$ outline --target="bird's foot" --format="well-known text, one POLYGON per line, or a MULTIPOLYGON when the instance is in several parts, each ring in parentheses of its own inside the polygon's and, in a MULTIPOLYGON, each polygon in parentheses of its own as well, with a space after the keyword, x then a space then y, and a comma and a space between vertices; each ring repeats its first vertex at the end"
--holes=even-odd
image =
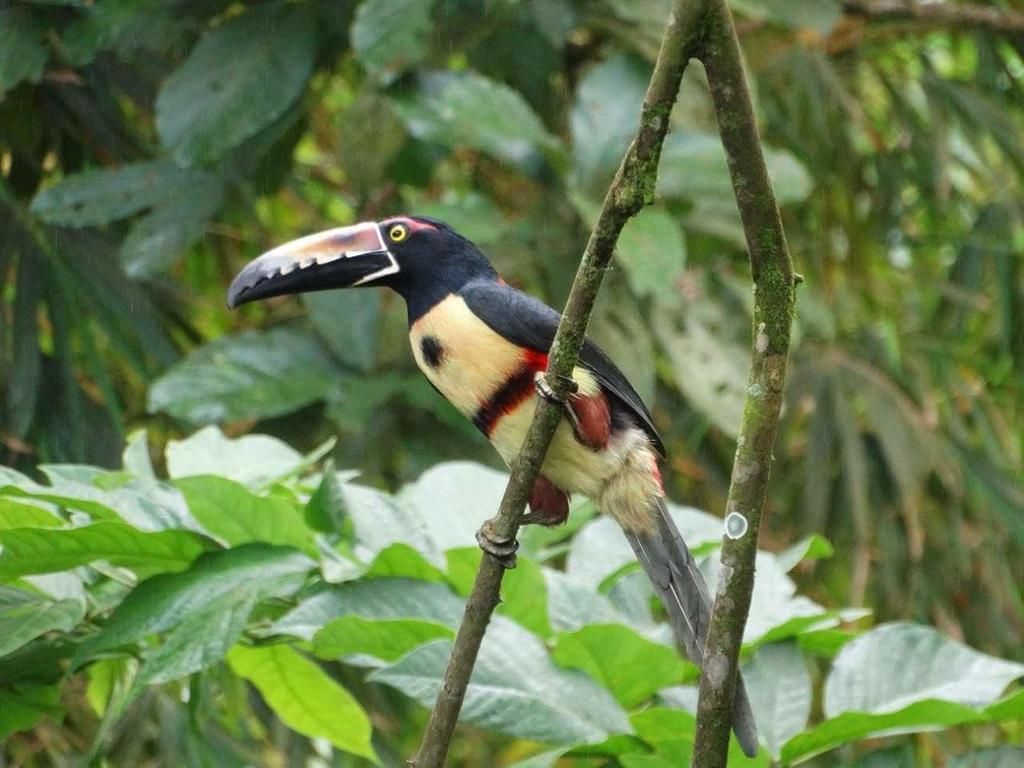
POLYGON ((516 553, 519 547, 519 543, 515 538, 509 539, 502 539, 497 537, 491 520, 487 520, 476 533, 476 539, 480 548, 492 556, 506 569, 514 568, 517 562, 516 553))
MULTIPOLYGON (((549 383, 547 379, 547 375, 543 372, 538 372, 535 381, 535 386, 539 395, 550 402, 560 405, 565 406, 567 402, 565 398, 560 396, 549 383)), ((566 389, 568 393, 573 394, 578 391, 578 385, 576 381, 570 377, 558 376, 558 380, 566 385, 566 389)))

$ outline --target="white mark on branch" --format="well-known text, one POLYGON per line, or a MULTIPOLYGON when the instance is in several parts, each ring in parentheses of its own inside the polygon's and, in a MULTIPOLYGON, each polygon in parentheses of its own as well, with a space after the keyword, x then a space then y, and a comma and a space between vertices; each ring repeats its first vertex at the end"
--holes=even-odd
POLYGON ((758 383, 753 383, 748 389, 748 394, 752 397, 759 398, 763 395, 764 391, 762 386, 758 383))
POLYGON ((733 540, 737 540, 746 534, 749 525, 746 517, 740 513, 733 511, 725 519, 725 530, 726 536, 733 540))
POLYGON ((720 687, 724 685, 729 668, 727 660, 724 654, 720 652, 714 654, 709 661, 706 672, 708 678, 716 687, 720 687))
POLYGON ((765 333, 766 327, 765 321, 758 324, 755 346, 758 353, 762 354, 767 350, 769 342, 769 336, 765 333))
POLYGON ((746 483, 759 475, 760 467, 758 462, 754 461, 744 464, 737 461, 734 473, 734 478, 737 483, 746 483))

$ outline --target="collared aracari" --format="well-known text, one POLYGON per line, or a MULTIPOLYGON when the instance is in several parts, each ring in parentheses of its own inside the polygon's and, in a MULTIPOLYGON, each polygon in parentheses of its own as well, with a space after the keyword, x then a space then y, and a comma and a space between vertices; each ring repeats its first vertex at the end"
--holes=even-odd
MULTIPOLYGON (((516 457, 536 409, 535 390, 544 395, 543 376, 560 317, 553 308, 505 283, 479 249, 444 223, 425 217, 404 216, 338 228, 291 241, 253 260, 236 276, 228 291, 229 307, 278 295, 361 286, 387 286, 401 295, 407 304, 411 346, 417 365, 435 389, 482 431, 508 465, 516 457)), ((573 377, 577 390, 565 403, 563 420, 556 432, 531 495, 525 522, 556 526, 568 518, 569 494, 580 493, 593 499, 601 511, 616 518, 665 607, 678 642, 692 661, 700 665, 710 613, 709 588, 667 510, 657 460, 666 453, 648 410, 625 376, 595 343, 585 341, 573 377)), ((751 756, 757 752, 756 730, 742 678, 738 680, 733 725, 742 749, 751 756)), ((503 543, 485 540, 480 543, 495 554, 509 554, 503 543)))

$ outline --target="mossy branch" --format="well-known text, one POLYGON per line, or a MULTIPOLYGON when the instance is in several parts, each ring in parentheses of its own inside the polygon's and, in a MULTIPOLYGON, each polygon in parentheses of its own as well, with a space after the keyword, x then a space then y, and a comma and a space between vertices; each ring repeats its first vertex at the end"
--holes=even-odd
POLYGON ((703 659, 693 763, 700 768, 723 768, 726 764, 738 659, 753 589, 758 536, 767 493, 773 446, 783 396, 794 304, 795 280, 783 227, 765 163, 738 40, 726 0, 706 0, 708 12, 700 56, 704 64, 748 247, 754 289, 753 338, 749 381, 726 507, 726 535, 723 540, 719 578, 703 659))
MULTIPOLYGON (((696 49, 699 37, 701 4, 677 0, 668 21, 657 60, 644 98, 638 132, 630 145, 606 195, 598 219, 589 239, 550 352, 547 379, 557 396, 565 398, 569 379, 577 362, 596 297, 624 223, 654 200, 658 164, 672 109, 676 101, 683 72, 696 49)), ((486 553, 483 557, 418 754, 409 762, 417 768, 440 768, 444 763, 476 658, 489 620, 497 604, 504 568, 498 560, 486 553)), ((562 414, 561 408, 545 399, 537 398, 537 412, 515 463, 498 512, 488 523, 493 539, 512 542, 517 534, 531 490, 562 414)))

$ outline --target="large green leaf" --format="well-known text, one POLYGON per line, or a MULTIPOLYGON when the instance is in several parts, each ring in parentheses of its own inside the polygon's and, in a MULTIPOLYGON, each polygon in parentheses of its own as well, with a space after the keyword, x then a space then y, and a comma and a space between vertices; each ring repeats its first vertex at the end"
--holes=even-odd
POLYGON ((0 530, 27 527, 55 527, 61 525, 62 521, 55 513, 38 506, 16 502, 9 498, 0 496, 0 530))
POLYGON ((233 671, 253 683, 260 692, 267 704, 287 726, 306 736, 325 739, 339 749, 377 761, 371 743, 372 727, 368 716, 356 700, 317 665, 288 646, 277 645, 258 648, 238 646, 231 651, 228 660, 233 671))
POLYGON ((781 752, 784 760, 813 755, 841 744, 877 733, 901 733, 947 727, 964 723, 983 722, 1024 716, 1024 692, 1000 701, 995 701, 1013 680, 1024 675, 1024 666, 982 654, 953 641, 929 627, 904 623, 885 624, 846 644, 837 656, 825 687, 824 711, 828 719, 820 725, 789 740, 781 752))
POLYGON ((246 435, 236 438, 226 437, 218 427, 210 426, 199 430, 183 440, 170 440, 166 449, 166 460, 169 477, 176 478, 213 474, 252 487, 260 487, 273 480, 289 474, 304 463, 302 455, 279 439, 265 435, 246 435))
POLYGON ((127 275, 136 279, 153 278, 166 270, 181 256, 187 247, 205 233, 208 222, 219 209, 223 199, 223 186, 216 178, 210 177, 202 183, 192 185, 188 193, 159 204, 133 224, 121 246, 119 257, 127 275))
POLYGON ((309 6, 289 4, 269 4, 264 6, 248 7, 246 11, 207 31, 182 65, 164 81, 156 101, 156 126, 162 143, 172 151, 176 160, 184 164, 203 164, 219 158, 228 150, 237 146, 282 115, 301 93, 312 71, 316 43, 313 19, 309 6))
POLYGON ((583 670, 613 694, 622 706, 631 709, 646 701, 659 689, 678 683, 692 673, 692 666, 683 660, 674 648, 650 641, 626 626, 611 624, 592 624, 574 632, 561 634, 557 637, 552 656, 561 665, 583 670))
POLYGON ((143 574, 184 569, 209 546, 202 538, 190 531, 173 530, 143 532, 123 523, 107 521, 70 529, 26 528, 0 531, 0 581, 9 581, 27 574, 55 572, 102 560, 133 569, 143 574))
MULTIPOLYGON (((506 618, 496 617, 488 627, 467 691, 461 715, 461 721, 523 738, 559 744, 598 743, 614 733, 628 733, 630 728, 624 713, 609 693, 579 673, 561 669, 552 663, 542 641, 506 618)), ((433 705, 451 648, 451 642, 437 641, 420 647, 395 664, 373 673, 369 679, 395 687, 427 706, 433 705)))
POLYGON ((373 369, 376 359, 380 323, 381 295, 377 290, 317 292, 304 294, 302 300, 308 311, 310 319, 319 334, 331 350, 343 363, 360 372, 367 372, 373 369))
POLYGON ((917 702, 895 712, 876 714, 849 711, 795 736, 787 742, 782 751, 782 761, 787 762, 802 760, 844 744, 860 740, 876 734, 892 735, 920 731, 929 731, 952 726, 998 722, 1024 717, 1024 694, 1018 694, 988 707, 974 708, 954 702, 932 699, 917 702))
POLYGON ((258 497, 244 486, 222 477, 206 475, 178 479, 174 484, 182 491, 193 515, 210 533, 221 538, 229 545, 257 542, 294 547, 316 557, 317 549, 310 529, 306 526, 302 511, 297 504, 278 497, 258 497))
POLYGON ((60 703, 60 689, 56 686, 26 685, 17 685, 9 687, 0 686, 0 740, 5 740, 11 733, 30 729, 44 717, 49 717, 59 722, 64 711, 60 703))
POLYGON ((679 292, 678 281, 685 267, 686 256, 685 243, 681 230, 671 215, 659 208, 645 208, 628 222, 621 233, 616 249, 616 259, 624 268, 629 285, 636 295, 645 296, 679 292))
POLYGON ((164 161, 150 161, 110 168, 86 171, 69 176, 38 193, 32 202, 31 209, 40 219, 52 224, 80 227, 107 223, 125 218, 140 211, 163 204, 180 204, 181 199, 194 199, 198 188, 200 198, 210 187, 217 188, 217 179, 201 171, 180 168, 164 161))
POLYGON ((440 623, 418 619, 369 619, 356 615, 347 615, 329 621, 313 638, 313 650, 318 656, 328 659, 338 659, 355 656, 370 657, 376 664, 394 662, 417 647, 438 639, 454 639, 454 631, 440 623))
MULTIPOLYGON (((189 569, 181 573, 159 575, 147 580, 130 592, 98 633, 85 640, 76 650, 75 661, 79 665, 96 654, 134 642, 148 635, 175 629, 215 603, 222 608, 234 602, 240 605, 251 604, 266 597, 291 595, 301 586, 315 562, 293 549, 262 544, 245 544, 234 549, 206 554, 197 559, 189 569)), ((193 622, 196 633, 212 636, 219 628, 213 624, 206 629, 201 623, 193 622)))
POLYGON ((50 503, 73 510, 84 512, 96 520, 123 520, 135 528, 146 531, 158 531, 172 529, 203 530, 190 514, 183 498, 178 491, 165 483, 149 480, 133 479, 123 485, 106 491, 88 483, 55 473, 55 466, 40 468, 51 475, 53 486, 43 486, 30 482, 12 486, 0 486, 0 492, 5 496, 28 498, 50 503))
POLYGON ((0 10, 0 100, 6 91, 12 89, 22 81, 39 82, 49 54, 45 43, 45 29, 28 9, 8 4, 0 10))
POLYGON ((386 82, 391 80, 421 60, 429 49, 431 27, 430 14, 435 0, 364 0, 358 8, 351 29, 351 44, 358 58, 369 70, 386 82))
POLYGON ((804 659, 797 645, 791 641, 763 646, 759 649, 752 660, 743 667, 743 675, 756 721, 759 740, 777 760, 784 744, 791 738, 805 729, 810 714, 812 699, 811 679, 804 659))
POLYGON ((549 134, 541 121, 518 92, 479 74, 467 71, 462 73, 432 72, 420 76, 419 90, 396 102, 396 109, 413 135, 421 139, 439 143, 452 148, 463 147, 477 149, 513 163, 524 163, 532 159, 537 152, 556 153, 560 147, 559 141, 549 134))
POLYGON ((48 596, 11 587, 0 587, 0 658, 8 654, 44 633, 55 630, 69 632, 85 615, 85 602, 80 599, 55 599, 48 596))
POLYGON ((577 87, 569 124, 572 139, 573 179, 576 186, 589 197, 598 200, 602 199, 630 141, 633 137, 639 124, 640 107, 649 77, 649 66, 637 58, 619 53, 590 68, 584 75, 577 87))
POLYGON ((222 337, 204 346, 171 368, 150 386, 148 408, 150 412, 162 412, 195 424, 280 416, 321 399, 334 388, 341 371, 314 337, 298 329, 283 327, 261 332, 251 331, 222 337))
POLYGON ((342 616, 356 616, 369 620, 392 620, 419 619, 451 628, 457 627, 463 616, 463 602, 449 588, 442 584, 399 578, 377 578, 350 582, 332 586, 304 600, 296 607, 282 617, 271 627, 270 634, 289 635, 307 640, 313 639, 316 634, 331 621, 342 616))
POLYGON ((985 655, 953 641, 930 627, 905 623, 894 623, 877 627, 845 646, 836 659, 825 687, 824 710, 829 718, 849 711, 879 713, 895 712, 913 703, 934 699, 954 702, 973 707, 985 706, 995 701, 1012 681, 1024 675, 1024 665, 985 655))

